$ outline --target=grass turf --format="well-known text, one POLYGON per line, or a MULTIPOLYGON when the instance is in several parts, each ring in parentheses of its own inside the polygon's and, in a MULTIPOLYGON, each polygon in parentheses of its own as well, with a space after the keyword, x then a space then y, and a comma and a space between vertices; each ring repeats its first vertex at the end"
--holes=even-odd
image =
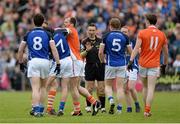
MULTIPOLYGON (((148 118, 144 118, 142 110, 140 113, 135 113, 134 111, 131 113, 126 113, 125 110, 125 103, 124 106, 123 113, 119 115, 118 114, 110 115, 107 113, 100 113, 99 112, 97 116, 91 116, 91 114, 85 112, 84 107, 85 103, 85 99, 81 97, 81 108, 84 116, 72 117, 70 114, 73 109, 72 108, 72 103, 71 98, 69 95, 65 108, 65 115, 60 117, 52 116, 45 115, 44 117, 40 118, 36 118, 29 115, 29 111, 31 110, 31 102, 30 104, 31 96, 31 92, 0 92, 0 123, 6 123, 4 122, 13 123, 11 122, 18 123, 30 123, 28 122, 37 123, 90 123, 149 123, 154 122, 159 123, 163 122, 170 123, 180 123, 180 92, 157 92, 155 93, 155 97, 152 108, 152 113, 153 113, 152 117, 148 118)), ((55 103, 55 108, 58 108, 58 102, 60 97, 59 94, 56 98, 55 103)), ((143 108, 142 99, 142 97, 139 93, 140 105, 141 103, 141 108, 143 108)), ((109 110, 109 105, 107 102, 106 107, 106 109, 109 110)))

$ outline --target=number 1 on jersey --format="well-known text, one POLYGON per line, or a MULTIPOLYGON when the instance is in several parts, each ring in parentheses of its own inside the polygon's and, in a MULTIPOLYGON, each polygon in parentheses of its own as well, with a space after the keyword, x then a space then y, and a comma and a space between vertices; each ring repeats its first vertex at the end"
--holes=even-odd
POLYGON ((60 44, 60 46, 63 54, 65 51, 63 46, 63 42, 61 38, 56 45, 57 48, 60 44))
POLYGON ((156 50, 158 43, 158 37, 156 36, 157 37, 151 36, 150 43, 150 49, 152 50, 156 50), (155 42, 154 40, 155 38, 155 42))

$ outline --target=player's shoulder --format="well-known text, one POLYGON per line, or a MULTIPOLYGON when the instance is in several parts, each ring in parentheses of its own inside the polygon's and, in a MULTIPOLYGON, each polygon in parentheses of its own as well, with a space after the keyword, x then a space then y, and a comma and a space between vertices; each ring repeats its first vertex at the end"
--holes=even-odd
POLYGON ((55 32, 53 28, 49 27, 44 27, 43 29, 45 32, 53 34, 55 32))

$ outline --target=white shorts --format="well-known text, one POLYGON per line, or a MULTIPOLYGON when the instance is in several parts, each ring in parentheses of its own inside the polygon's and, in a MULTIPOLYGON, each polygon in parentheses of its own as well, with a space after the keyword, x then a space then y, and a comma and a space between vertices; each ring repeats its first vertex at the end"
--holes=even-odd
POLYGON ((125 78, 126 76, 126 66, 113 67, 111 66, 106 65, 105 68, 105 79, 113 79, 117 77, 125 78))
POLYGON ((157 76, 158 77, 160 73, 160 68, 159 67, 153 68, 146 68, 139 66, 139 72, 140 76, 144 77, 151 76, 157 76))
POLYGON ((84 76, 84 64, 82 60, 74 60, 72 61, 73 65, 73 77, 84 76))
POLYGON ((30 77, 39 77, 43 79, 48 77, 49 76, 50 62, 49 60, 45 59, 38 58, 35 58, 31 59, 28 63, 28 71, 27 76, 30 77))
POLYGON ((50 76, 55 76, 61 78, 66 78, 73 77, 73 74, 72 61, 71 57, 67 57, 61 60, 60 61, 60 73, 61 74, 57 75, 56 74, 54 71, 56 67, 56 62, 52 61, 51 64, 49 75, 50 76))
POLYGON ((130 80, 136 81, 137 79, 137 73, 138 73, 137 69, 133 69, 133 71, 130 70, 130 71, 131 72, 127 71, 127 78, 130 80))

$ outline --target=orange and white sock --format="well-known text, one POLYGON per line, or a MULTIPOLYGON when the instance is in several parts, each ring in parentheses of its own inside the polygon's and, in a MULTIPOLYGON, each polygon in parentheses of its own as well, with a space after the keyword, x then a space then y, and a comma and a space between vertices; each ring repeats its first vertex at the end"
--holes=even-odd
POLYGON ((88 96, 90 97, 87 97, 87 99, 90 103, 94 105, 96 103, 96 99, 92 96, 88 96))
POLYGON ((50 90, 48 94, 48 98, 47 111, 50 111, 53 107, 54 100, 56 95, 56 90, 50 90))
POLYGON ((147 105, 145 107, 145 112, 149 113, 151 109, 151 107, 147 105))
POLYGON ((80 106, 80 102, 73 102, 74 108, 74 112, 77 112, 81 111, 80 106))

